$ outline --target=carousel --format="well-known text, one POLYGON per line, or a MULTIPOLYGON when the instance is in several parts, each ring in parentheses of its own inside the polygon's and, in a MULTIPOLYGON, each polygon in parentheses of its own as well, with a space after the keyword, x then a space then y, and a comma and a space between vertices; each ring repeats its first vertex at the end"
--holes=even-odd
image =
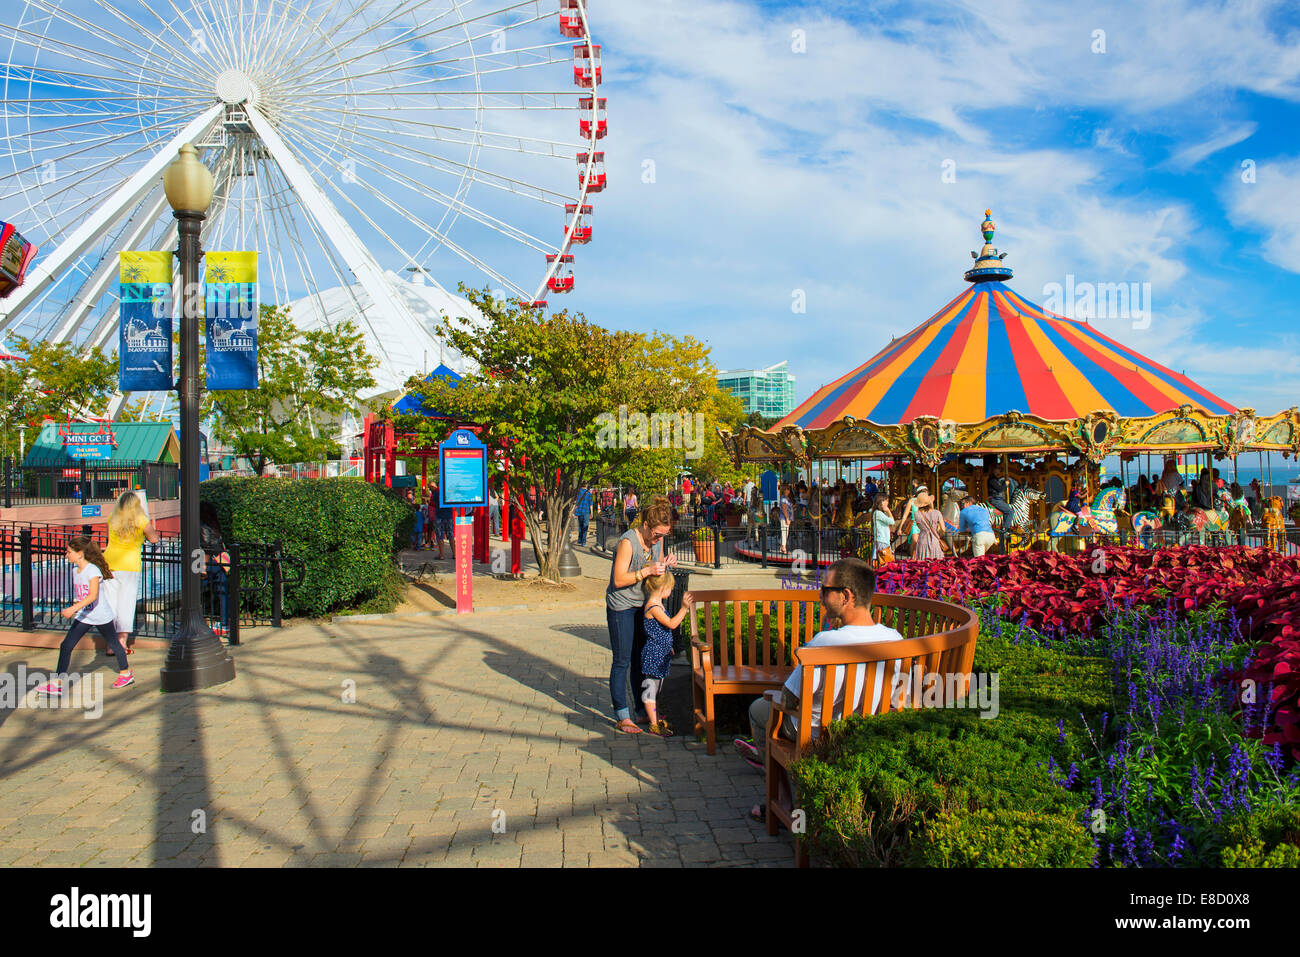
MULTIPOLYGON (((1215 462, 1251 455, 1271 452, 1300 456, 1300 415, 1295 407, 1266 417, 1235 406, 1187 378, 1108 337, 1090 323, 1055 314, 1021 296, 1007 284, 1013 273, 992 243, 995 225, 988 210, 981 228, 985 243, 964 278, 971 285, 919 326, 891 342, 868 361, 825 386, 768 431, 748 426, 719 434, 733 461, 793 467, 814 478, 819 489, 845 475, 860 488, 869 481, 899 503, 919 481, 940 495, 951 532, 960 494, 988 503, 990 479, 999 474, 1015 483, 1008 516, 990 509, 1006 547, 1055 547, 1055 537, 1130 535, 1161 527, 1160 506, 1133 512, 1125 495, 1131 476, 1157 474, 1171 466, 1216 469, 1215 462), (1107 457, 1119 457, 1121 474, 1103 481, 1102 464, 1107 457), (1085 519, 1065 509, 1072 494, 1091 506, 1085 519)), ((1231 510, 1216 507, 1194 517, 1196 528, 1228 531, 1231 510)))

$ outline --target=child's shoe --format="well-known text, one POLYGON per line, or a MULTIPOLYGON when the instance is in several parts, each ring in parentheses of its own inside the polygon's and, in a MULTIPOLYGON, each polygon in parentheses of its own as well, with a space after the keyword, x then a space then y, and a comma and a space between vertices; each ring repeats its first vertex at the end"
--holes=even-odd
POLYGON ((114 689, 120 689, 134 683, 134 677, 133 672, 127 672, 125 675, 120 674, 111 687, 114 689))
POLYGON ((35 693, 51 697, 61 697, 63 693, 61 685, 51 682, 36 689, 35 693))
POLYGON ((647 729, 649 733, 661 737, 672 737, 674 733, 671 727, 666 720, 661 719, 656 724, 652 725, 647 729))

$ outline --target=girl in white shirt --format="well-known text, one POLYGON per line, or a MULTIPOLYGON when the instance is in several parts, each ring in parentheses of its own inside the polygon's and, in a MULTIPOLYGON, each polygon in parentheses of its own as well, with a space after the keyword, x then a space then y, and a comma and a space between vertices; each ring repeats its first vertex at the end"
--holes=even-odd
POLYGON ((66 549, 67 560, 74 566, 74 603, 60 612, 63 619, 75 619, 60 647, 58 664, 52 681, 38 689, 38 693, 53 697, 62 696, 61 676, 67 674, 73 649, 91 628, 98 628, 117 660, 119 675, 112 687, 121 688, 133 683, 134 678, 114 624, 116 617, 114 602, 116 587, 107 561, 96 543, 86 535, 70 539, 66 549))

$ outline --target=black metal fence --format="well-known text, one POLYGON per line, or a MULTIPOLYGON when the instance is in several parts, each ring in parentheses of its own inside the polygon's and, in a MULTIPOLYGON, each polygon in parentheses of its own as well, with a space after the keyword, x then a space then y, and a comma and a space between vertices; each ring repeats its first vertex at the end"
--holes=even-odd
POLYGON ((124 492, 138 488, 143 489, 151 500, 171 500, 179 497, 179 466, 152 462, 99 464, 86 461, 70 466, 21 466, 6 458, 3 468, 3 507, 52 504, 111 502, 124 492))
MULTIPOLYGON (((73 604, 73 568, 66 558, 66 544, 77 531, 68 527, 0 522, 0 626, 28 630, 65 630, 68 625, 59 610, 73 604)), ((281 626, 284 589, 302 582, 303 562, 285 554, 280 543, 231 543, 227 544, 230 560, 225 569, 209 554, 201 598, 208 623, 232 644, 239 644, 241 627, 281 626)), ((180 612, 182 560, 179 537, 144 544, 134 634, 141 637, 167 638, 176 631, 180 612)), ((106 546, 106 530, 85 526, 80 531, 106 546)))

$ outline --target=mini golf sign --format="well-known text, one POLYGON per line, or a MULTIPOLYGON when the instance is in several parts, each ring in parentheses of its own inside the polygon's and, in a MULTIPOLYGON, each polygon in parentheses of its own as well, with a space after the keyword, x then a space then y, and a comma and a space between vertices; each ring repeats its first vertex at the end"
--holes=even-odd
POLYGON ((73 431, 73 426, 69 425, 59 425, 59 435, 66 454, 73 459, 110 459, 114 449, 118 444, 115 434, 109 426, 102 425, 94 431, 73 431))

